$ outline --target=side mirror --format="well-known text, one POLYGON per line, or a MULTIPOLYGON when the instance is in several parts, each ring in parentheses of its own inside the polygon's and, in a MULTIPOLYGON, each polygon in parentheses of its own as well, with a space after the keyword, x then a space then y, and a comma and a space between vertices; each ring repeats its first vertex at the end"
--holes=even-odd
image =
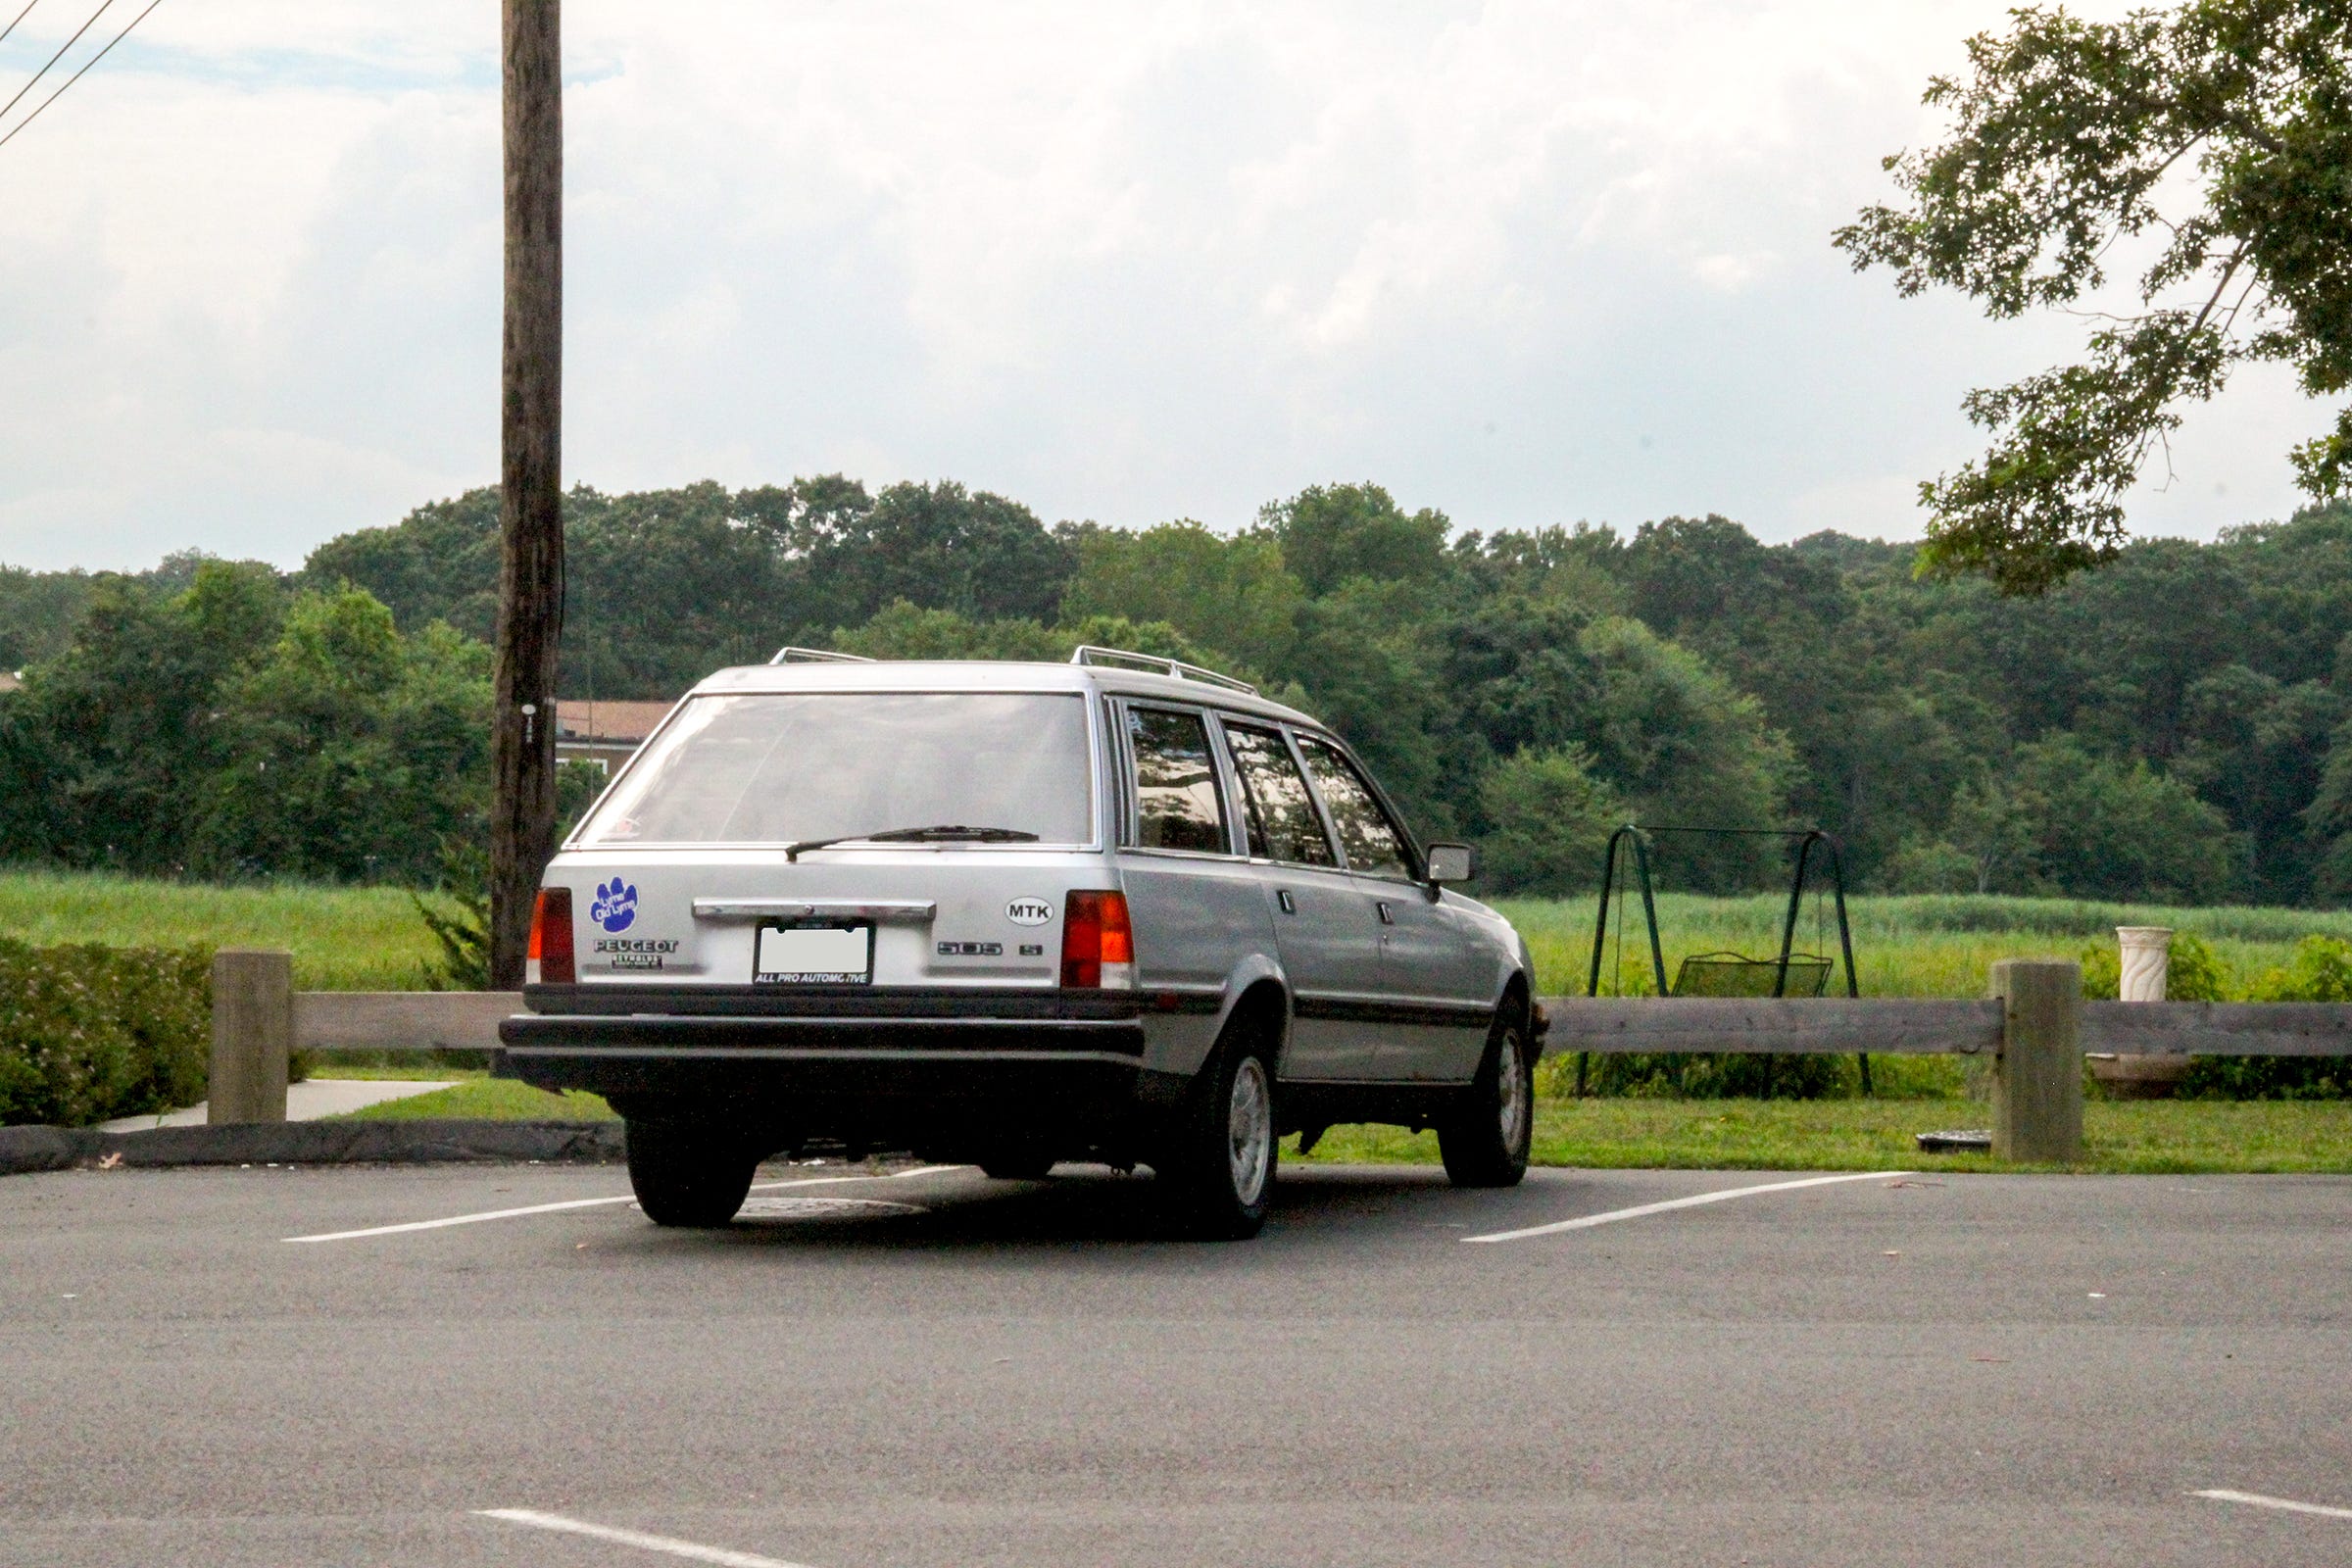
POLYGON ((1471 881, 1476 875, 1475 850, 1469 845, 1456 843, 1432 843, 1426 847, 1427 879, 1433 886, 1471 881))

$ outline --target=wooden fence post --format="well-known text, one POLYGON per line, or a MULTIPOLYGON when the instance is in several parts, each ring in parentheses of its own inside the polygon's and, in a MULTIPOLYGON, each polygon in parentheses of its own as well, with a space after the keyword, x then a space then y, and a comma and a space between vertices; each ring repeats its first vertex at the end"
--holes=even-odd
POLYGON ((225 949, 216 953, 213 967, 213 1026, 207 1118, 209 1124, 286 1121, 289 1057, 293 1032, 293 999, 290 953, 276 950, 225 949))
POLYGON ((1991 966, 1991 995, 2003 1003, 2002 1046, 1995 1061, 1992 1095, 1992 1152, 1999 1158, 2040 1162, 2077 1163, 2082 1156, 2082 1056, 2080 1038, 2081 969, 2077 962, 2051 959, 2003 959, 1991 966))

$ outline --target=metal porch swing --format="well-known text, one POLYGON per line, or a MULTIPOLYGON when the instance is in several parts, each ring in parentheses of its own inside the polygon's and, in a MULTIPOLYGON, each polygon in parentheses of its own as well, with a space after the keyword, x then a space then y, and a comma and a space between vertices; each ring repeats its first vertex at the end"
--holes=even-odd
MULTIPOLYGON (((1607 843, 1587 994, 1597 999, 1608 936, 1611 895, 1618 897, 1619 971, 1622 967, 1624 920, 1618 871, 1620 845, 1631 842, 1646 929, 1655 994, 1660 997, 1778 998, 1825 996, 1833 968, 1841 960, 1847 997, 1859 998, 1846 906, 1841 850, 1836 837, 1819 828, 1791 829, 1628 825, 1615 829, 1607 843), (1684 956, 1668 984, 1646 841, 1660 835, 1734 838, 1777 838, 1794 844, 1793 868, 1777 957, 1762 958, 1727 951, 1684 956), (1798 952, 1794 945, 1803 897, 1817 847, 1825 851, 1838 930, 1838 961, 1824 954, 1798 952)), ((1576 1095, 1586 1094, 1590 1053, 1578 1054, 1576 1095)), ((1873 1093, 1869 1055, 1859 1055, 1861 1089, 1865 1097, 1873 1093)), ((1816 887, 1816 946, 1823 946, 1820 916, 1821 889, 1816 887)))

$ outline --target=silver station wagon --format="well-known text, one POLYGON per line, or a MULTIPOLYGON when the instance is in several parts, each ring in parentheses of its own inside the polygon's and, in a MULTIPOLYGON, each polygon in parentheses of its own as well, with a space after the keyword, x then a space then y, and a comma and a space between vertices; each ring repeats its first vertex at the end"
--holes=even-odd
POLYGON ((760 1159, 808 1149, 905 1150, 1009 1179, 1041 1178, 1060 1159, 1148 1167, 1180 1234, 1243 1238, 1263 1223, 1283 1135, 1364 1121, 1435 1129, 1456 1185, 1509 1185, 1525 1172, 1541 1023, 1526 946, 1501 915, 1450 889, 1473 870, 1466 846, 1419 845, 1346 743, 1309 717, 1212 671, 1144 656, 1082 648, 1072 663, 865 662, 788 649, 770 665, 721 670, 697 686, 618 775, 547 869, 533 928, 526 1012, 505 1021, 498 1071, 542 1087, 594 1090, 626 1119, 630 1178, 644 1212, 661 1225, 724 1225, 741 1206, 760 1159))

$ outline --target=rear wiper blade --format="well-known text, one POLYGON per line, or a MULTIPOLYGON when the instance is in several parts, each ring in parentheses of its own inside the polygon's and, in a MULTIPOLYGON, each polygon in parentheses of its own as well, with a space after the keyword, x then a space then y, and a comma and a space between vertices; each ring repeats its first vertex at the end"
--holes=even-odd
POLYGON ((938 824, 929 826, 897 828, 795 843, 787 848, 787 861, 796 861, 801 853, 854 842, 953 842, 995 843, 1037 842, 1038 834, 1029 831, 998 827, 977 827, 960 824, 938 824))

